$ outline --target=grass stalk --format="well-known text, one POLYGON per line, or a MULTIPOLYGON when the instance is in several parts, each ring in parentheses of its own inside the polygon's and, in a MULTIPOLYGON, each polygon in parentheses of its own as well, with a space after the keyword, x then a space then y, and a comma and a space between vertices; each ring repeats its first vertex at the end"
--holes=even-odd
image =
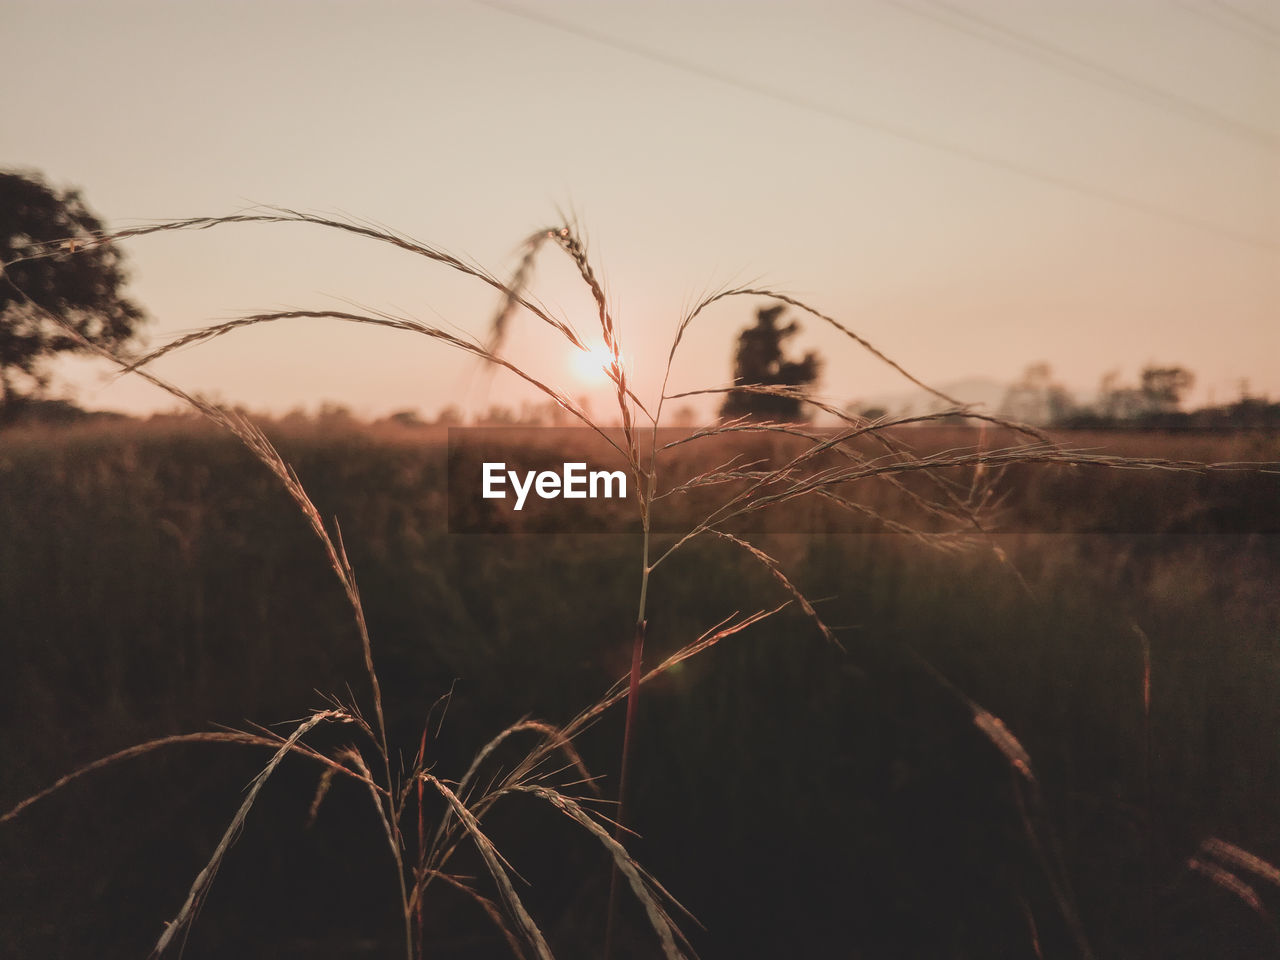
MULTIPOLYGON (((627 792, 631 747, 639 701, 639 690, 643 669, 643 656, 646 622, 643 618, 636 623, 632 653, 618 787, 614 840, 621 845, 627 822, 627 792)), ((618 905, 619 868, 616 860, 612 862, 603 957, 608 960, 612 953, 613 935, 618 905)))

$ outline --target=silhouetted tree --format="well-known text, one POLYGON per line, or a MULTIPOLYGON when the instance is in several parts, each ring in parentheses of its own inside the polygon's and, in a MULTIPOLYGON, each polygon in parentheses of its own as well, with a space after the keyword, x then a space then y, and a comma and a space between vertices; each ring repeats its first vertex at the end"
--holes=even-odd
POLYGON ((1119 370, 1114 370, 1104 374, 1100 382, 1096 412, 1100 422, 1114 424, 1137 420, 1147 412, 1147 401, 1141 390, 1121 383, 1119 370))
POLYGON ((0 172, 0 260, 4 265, 4 277, 0 281, 0 418, 12 413, 22 398, 39 394, 48 383, 48 360, 60 353, 83 350, 83 346, 42 312, 47 310, 67 320, 85 339, 114 349, 127 343, 147 318, 141 308, 120 294, 127 280, 121 253, 110 244, 88 244, 80 251, 72 249, 77 240, 83 242, 104 229, 100 220, 89 210, 76 190, 56 192, 37 175, 0 172), (67 241, 63 250, 54 256, 16 262, 61 241, 67 241))
POLYGON ((418 410, 413 408, 408 408, 390 413, 384 421, 403 428, 415 429, 427 426, 426 422, 422 419, 418 410))
POLYGON ((1000 411, 1004 416, 1028 423, 1044 425, 1061 423, 1070 416, 1075 405, 1070 392, 1061 384, 1052 380, 1052 370, 1048 363, 1041 362, 1027 367, 1021 380, 1011 385, 1006 392, 1000 411))
MULTIPOLYGON (((794 321, 781 327, 776 322, 786 307, 778 305, 758 310, 756 325, 743 330, 739 336, 735 356, 734 385, 798 388, 811 384, 817 380, 820 362, 816 354, 810 351, 800 360, 784 359, 782 348, 783 341, 794 335, 800 329, 794 321)), ((807 419, 808 414, 797 397, 735 390, 728 394, 721 409, 721 415, 726 418, 746 417, 759 420, 796 421, 807 419)))
POLYGON ((1194 375, 1183 367, 1147 367, 1141 373, 1141 390, 1152 411, 1160 413, 1174 412, 1180 407, 1183 396, 1194 383, 1194 375))
POLYGON ((460 408, 456 405, 450 404, 439 411, 433 421, 436 426, 453 427, 462 426, 465 422, 463 414, 460 408))

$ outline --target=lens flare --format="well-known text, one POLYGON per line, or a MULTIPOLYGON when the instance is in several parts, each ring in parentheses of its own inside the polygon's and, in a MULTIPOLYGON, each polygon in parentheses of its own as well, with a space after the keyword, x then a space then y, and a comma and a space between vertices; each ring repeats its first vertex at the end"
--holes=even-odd
POLYGON ((613 359, 609 351, 602 346, 584 351, 575 351, 572 358, 572 365, 575 376, 585 384, 602 384, 609 380, 608 370, 612 367, 613 359))

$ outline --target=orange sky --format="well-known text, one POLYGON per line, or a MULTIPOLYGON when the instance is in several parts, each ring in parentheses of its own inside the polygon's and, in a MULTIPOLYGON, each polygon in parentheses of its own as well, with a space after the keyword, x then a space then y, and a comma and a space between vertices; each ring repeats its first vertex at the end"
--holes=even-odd
MULTIPOLYGON (((1144 363, 1185 364, 1198 374, 1197 401, 1234 399, 1243 378, 1255 393, 1280 394, 1280 164, 1280 12, 1259 0, 995 2, 991 0, 865 0, 861 2, 254 2, 0 2, 8 76, 19 78, 0 124, 0 166, 40 169, 56 184, 81 186, 91 206, 115 228, 145 219, 227 214, 259 202, 373 220, 506 274, 520 239, 573 210, 610 291, 641 397, 653 397, 680 310, 708 289, 749 280, 785 290, 836 316, 923 378, 939 384, 977 375, 1011 380, 1029 363, 1047 359, 1064 382, 1085 394, 1112 368, 1133 381, 1144 363)), ((155 345, 213 320, 280 307, 349 309, 348 301, 482 334, 495 304, 489 289, 393 250, 299 226, 249 226, 131 240, 132 293, 156 318, 148 338, 155 345)), ((450 402, 518 404, 530 395, 508 376, 488 377, 462 357, 405 335, 300 321, 230 336, 164 360, 157 369, 183 386, 265 411, 339 401, 370 417, 410 406, 429 413, 450 402)), ((905 383, 811 321, 795 343, 827 358, 821 391, 839 403, 899 391, 905 383)), ((715 309, 692 330, 673 379, 681 389, 728 382, 732 339, 756 305, 740 302, 715 309)), ((605 409, 608 391, 581 378, 566 349, 525 322, 507 348, 539 373, 605 409)), ((154 387, 105 379, 100 364, 64 364, 63 380, 87 406, 141 411, 172 406, 154 387)), ((587 332, 593 307, 569 268, 548 252, 533 289, 587 332)))

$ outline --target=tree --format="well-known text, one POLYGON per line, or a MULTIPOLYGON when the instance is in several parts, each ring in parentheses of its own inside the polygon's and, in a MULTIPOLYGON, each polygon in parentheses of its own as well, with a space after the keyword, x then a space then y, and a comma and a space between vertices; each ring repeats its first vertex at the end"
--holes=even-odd
POLYGON ((439 411, 433 421, 436 426, 451 427, 458 427, 464 425, 464 417, 462 412, 457 405, 450 404, 439 411))
POLYGON ((0 416, 10 414, 23 398, 41 393, 49 382, 48 362, 58 354, 86 350, 83 344, 48 317, 48 312, 60 317, 89 342, 115 349, 127 344, 147 317, 141 308, 120 294, 127 281, 122 253, 110 244, 86 242, 104 231, 102 222, 90 211, 75 188, 58 193, 37 175, 0 172, 0 263, 4 263, 0 287, 0 416), (51 249, 59 250, 54 255, 28 259, 51 249))
POLYGON ((1136 421, 1148 412, 1147 399, 1140 389, 1120 384, 1120 371, 1110 371, 1102 377, 1099 389, 1098 413, 1102 420, 1112 425, 1123 422, 1136 421))
POLYGON ((1148 367, 1142 369, 1140 387, 1121 385, 1118 372, 1110 372, 1102 378, 1096 410, 1096 417, 1099 421, 1113 425, 1124 424, 1151 428, 1176 426, 1186 422, 1187 415, 1179 410, 1186 391, 1194 384, 1194 375, 1187 369, 1180 367, 1148 367))
POLYGON ((1044 425, 1060 423, 1068 418, 1075 405, 1070 392, 1061 384, 1053 380, 1051 365, 1043 362, 1026 367, 1021 380, 1011 385, 1007 390, 1000 409, 1001 414, 1009 418, 1033 424, 1044 425))
POLYGON ((1158 413, 1172 413, 1179 409, 1184 395, 1194 383, 1194 375, 1183 367, 1146 367, 1141 373, 1141 390, 1151 409, 1158 413))
MULTIPOLYGON (((808 352, 801 361, 784 359, 782 349, 783 341, 793 336, 800 329, 794 321, 782 327, 776 322, 786 307, 779 305, 758 310, 756 326, 744 329, 739 336, 735 356, 734 385, 795 388, 804 387, 816 381, 820 364, 816 353, 808 352)), ((745 418, 760 420, 796 421, 808 418, 798 397, 735 390, 728 393, 720 414, 726 418, 745 418)))

